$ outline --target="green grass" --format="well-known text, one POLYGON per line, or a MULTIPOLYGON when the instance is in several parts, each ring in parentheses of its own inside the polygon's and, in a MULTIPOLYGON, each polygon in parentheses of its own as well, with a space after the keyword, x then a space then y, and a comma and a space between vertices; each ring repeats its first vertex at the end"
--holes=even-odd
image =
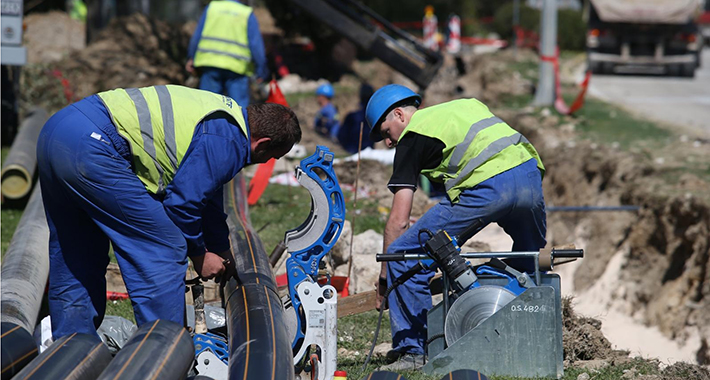
POLYGON ((650 147, 660 147, 674 135, 669 131, 661 127, 656 123, 635 117, 628 112, 614 105, 592 98, 587 98, 583 107, 574 116, 582 122, 577 123, 577 130, 584 136, 596 141, 606 144, 618 143, 621 148, 627 150, 633 145, 637 146, 641 143, 650 147))
POLYGON ((132 307, 131 300, 124 300, 112 301, 108 300, 106 304, 106 310, 105 315, 111 315, 124 317, 135 324, 135 319, 132 307))
MULTIPOLYGON (((301 187, 291 187, 283 185, 270 184, 264 192, 258 203, 250 208, 250 216, 253 228, 260 230, 259 236, 268 254, 282 240, 286 231, 297 228, 308 216, 311 205, 310 195, 306 189, 301 187)), ((359 214, 355 223, 354 233, 359 234, 370 228, 380 232, 384 229, 385 219, 377 209, 377 203, 369 199, 359 199, 358 204, 359 214)), ((346 203, 346 219, 352 223, 355 215, 352 206, 352 191, 343 191, 346 203)))
POLYGON ((13 235, 21 217, 23 210, 3 208, 0 215, 1 243, 0 242, 1 256, 3 257, 9 246, 13 235))

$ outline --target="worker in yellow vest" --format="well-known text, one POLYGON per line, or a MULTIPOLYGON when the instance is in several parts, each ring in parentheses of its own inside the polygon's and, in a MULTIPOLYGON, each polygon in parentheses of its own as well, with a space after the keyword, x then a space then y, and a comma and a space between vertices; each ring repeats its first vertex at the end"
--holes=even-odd
MULTIPOLYGON (((388 187, 394 194, 392 207, 385 227, 383 253, 423 252, 419 240, 419 231, 425 229, 432 231, 445 230, 453 237, 477 220, 486 225, 495 221, 513 238, 513 251, 529 251, 541 249, 546 245, 546 217, 541 183, 544 168, 539 155, 527 139, 489 111, 487 107, 476 99, 459 99, 419 110, 422 97, 403 85, 388 85, 375 92, 366 107, 366 119, 371 127, 370 136, 371 141, 384 141, 388 147, 396 147, 393 171, 388 187), (444 188, 446 197, 428 211, 410 228, 409 223, 414 194, 420 174, 444 188)), ((387 355, 394 362, 384 369, 390 370, 418 369, 423 365, 428 311, 432 305, 428 284, 433 271, 423 271, 390 293, 388 300, 390 314, 393 348, 387 355)), ((406 261, 383 263, 378 283, 378 310, 382 304, 385 289, 414 264, 406 261)), ((518 260, 507 263, 521 270, 532 270, 532 262, 518 260)))
POLYGON ((106 270, 110 242, 134 308, 136 322, 140 325, 158 319, 165 319, 184 324, 184 280, 189 258, 202 279, 231 274, 234 268, 223 204, 223 188, 244 166, 284 156, 302 136, 297 117, 289 108, 275 104, 258 104, 243 108, 231 98, 206 91, 171 85, 142 88, 116 89, 88 97, 59 111, 48 120, 39 135, 37 153, 41 189, 50 233, 49 254, 50 260, 49 305, 54 339, 77 332, 95 334, 104 316, 106 301, 106 270))
POLYGON ((263 41, 253 9, 234 0, 216 0, 210 2, 202 14, 188 47, 188 60, 185 67, 189 73, 200 72, 200 89, 227 95, 244 107, 249 106, 249 78, 255 74, 257 82, 268 81, 269 74, 263 41))

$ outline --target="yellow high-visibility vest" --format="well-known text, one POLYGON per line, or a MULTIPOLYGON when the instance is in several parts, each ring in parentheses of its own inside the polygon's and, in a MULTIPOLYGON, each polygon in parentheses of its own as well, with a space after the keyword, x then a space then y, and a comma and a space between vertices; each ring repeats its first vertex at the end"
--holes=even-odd
POLYGON ((248 42, 248 20, 253 11, 251 7, 232 1, 221 0, 211 2, 208 6, 203 29, 197 48, 193 63, 194 67, 211 67, 224 69, 248 76, 254 74, 254 66, 248 42))
POLYGON ((97 94, 108 110, 119 134, 127 140, 130 146, 135 172, 148 191, 155 194, 161 194, 172 180, 191 142, 196 126, 206 117, 216 112, 224 112, 241 128, 245 136, 249 136, 241 108, 234 100, 228 97, 210 92, 174 85, 161 85, 141 88, 117 89, 97 94))
POLYGON ((460 99, 425 108, 414 113, 408 125, 400 136, 400 141, 409 131, 425 136, 438 139, 444 143, 445 147, 442 153, 443 159, 439 166, 433 169, 425 169, 421 173, 433 182, 444 183, 449 200, 456 202, 461 191, 472 187, 496 175, 513 168, 533 158, 537 160, 537 165, 543 175, 545 169, 536 150, 527 139, 489 111, 485 105, 476 99, 460 99))

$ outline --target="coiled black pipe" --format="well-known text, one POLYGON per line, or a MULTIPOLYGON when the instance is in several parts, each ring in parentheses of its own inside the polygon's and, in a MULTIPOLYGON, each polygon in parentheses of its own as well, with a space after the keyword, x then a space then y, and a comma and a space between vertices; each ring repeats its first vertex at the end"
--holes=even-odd
POLYGON ((278 294, 274 278, 268 258, 261 242, 251 226, 246 201, 246 190, 243 177, 239 175, 225 187, 225 210, 228 216, 231 243, 234 254, 238 279, 232 279, 225 285, 225 294, 230 351, 229 360, 229 379, 278 380, 286 380, 295 378, 291 342, 285 324, 285 312, 278 294))

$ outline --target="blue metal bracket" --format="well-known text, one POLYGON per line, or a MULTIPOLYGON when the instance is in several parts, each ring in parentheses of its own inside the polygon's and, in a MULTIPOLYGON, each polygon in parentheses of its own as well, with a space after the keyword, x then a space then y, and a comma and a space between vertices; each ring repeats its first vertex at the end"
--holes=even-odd
POLYGON ((320 263, 322 259, 334 245, 341 234, 345 218, 345 204, 343 195, 333 168, 334 155, 326 146, 318 146, 314 154, 302 160, 300 166, 296 170, 296 176, 300 184, 306 188, 311 194, 311 210, 307 219, 298 228, 286 232, 285 243, 290 256, 286 262, 289 293, 292 304, 296 312, 298 327, 292 346, 295 353, 298 342, 304 338, 304 333, 301 328, 304 322, 300 313, 301 301, 297 294, 297 286, 304 281, 316 282, 320 263))

